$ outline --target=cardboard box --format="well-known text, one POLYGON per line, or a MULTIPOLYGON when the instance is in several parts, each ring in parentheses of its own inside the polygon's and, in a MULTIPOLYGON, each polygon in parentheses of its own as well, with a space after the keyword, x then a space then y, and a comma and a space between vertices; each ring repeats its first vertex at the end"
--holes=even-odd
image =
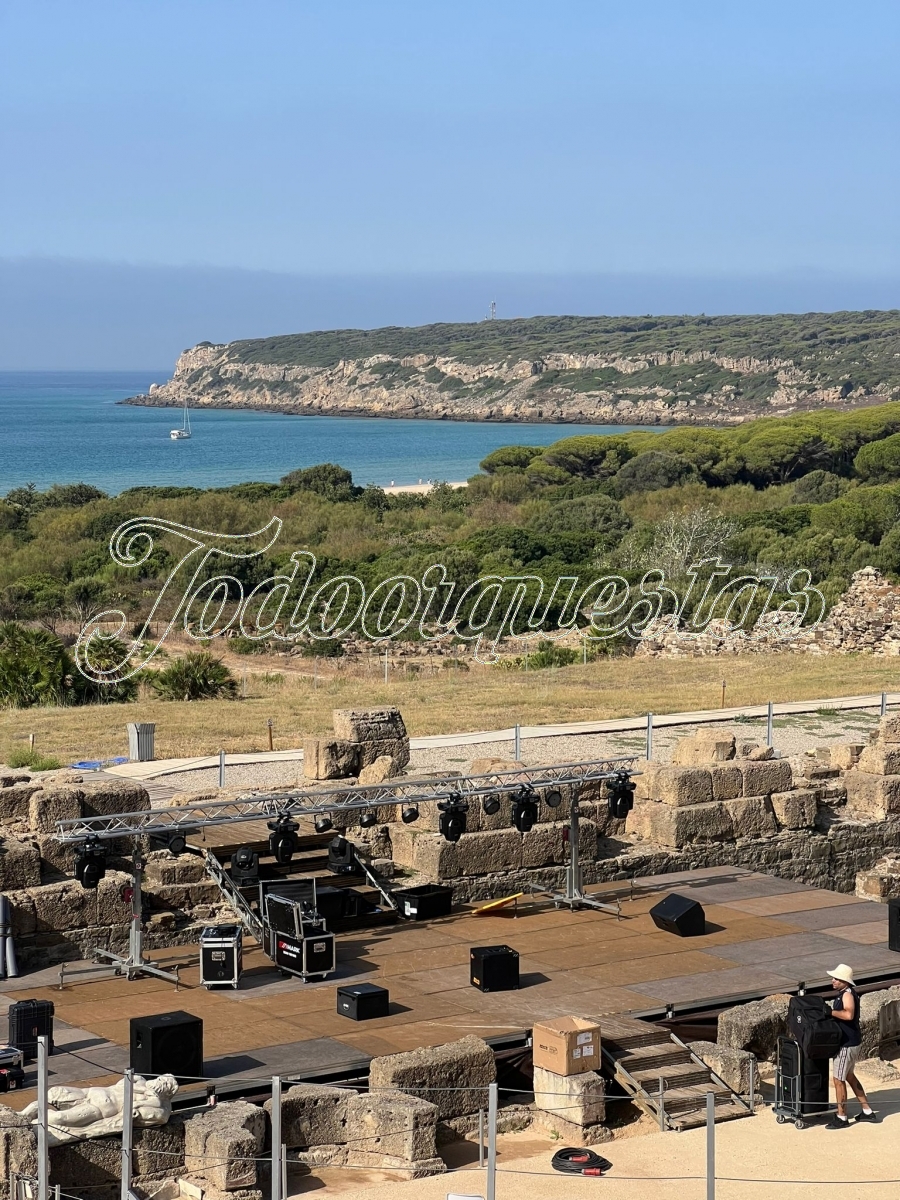
POLYGON ((548 1020, 534 1026, 532 1052, 534 1065, 564 1076, 600 1070, 600 1026, 597 1022, 584 1018, 571 1016, 548 1020))

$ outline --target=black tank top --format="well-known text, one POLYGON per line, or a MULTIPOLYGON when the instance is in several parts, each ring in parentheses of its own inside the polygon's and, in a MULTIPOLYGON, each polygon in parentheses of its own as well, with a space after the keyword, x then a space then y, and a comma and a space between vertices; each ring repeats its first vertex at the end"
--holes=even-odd
POLYGON ((860 1012, 860 995, 854 987, 846 987, 832 1005, 833 1009, 843 1011, 844 1006, 843 999, 848 991, 852 994, 854 1001, 854 1014, 851 1020, 839 1022, 841 1029, 844 1046, 853 1047, 861 1044, 860 1012))

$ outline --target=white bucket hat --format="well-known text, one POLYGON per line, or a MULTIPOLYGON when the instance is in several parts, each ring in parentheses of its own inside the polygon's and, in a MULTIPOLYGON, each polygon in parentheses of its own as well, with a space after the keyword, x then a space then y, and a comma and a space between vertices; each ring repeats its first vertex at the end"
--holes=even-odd
POLYGON ((828 973, 829 978, 836 979, 849 984, 852 986, 855 982, 853 969, 846 964, 842 963, 828 973))

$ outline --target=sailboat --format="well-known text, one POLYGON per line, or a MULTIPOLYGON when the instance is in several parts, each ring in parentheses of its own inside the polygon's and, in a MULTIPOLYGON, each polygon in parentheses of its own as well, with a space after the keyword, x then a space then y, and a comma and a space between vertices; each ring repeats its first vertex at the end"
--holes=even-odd
POLYGON ((189 439, 192 435, 187 401, 185 398, 183 413, 183 423, 181 428, 172 429, 170 432, 170 438, 174 440, 189 439))

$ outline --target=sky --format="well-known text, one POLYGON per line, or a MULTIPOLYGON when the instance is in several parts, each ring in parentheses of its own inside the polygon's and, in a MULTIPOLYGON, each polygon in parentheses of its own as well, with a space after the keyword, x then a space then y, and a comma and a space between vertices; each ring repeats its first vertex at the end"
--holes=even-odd
POLYGON ((501 316, 557 311, 776 311, 780 309, 900 306, 900 145, 900 8, 894 0, 759 0, 743 5, 701 0, 409 0, 153 0, 6 0, 0 11, 0 368, 157 367, 192 342, 341 325, 480 318, 493 298, 501 316))

